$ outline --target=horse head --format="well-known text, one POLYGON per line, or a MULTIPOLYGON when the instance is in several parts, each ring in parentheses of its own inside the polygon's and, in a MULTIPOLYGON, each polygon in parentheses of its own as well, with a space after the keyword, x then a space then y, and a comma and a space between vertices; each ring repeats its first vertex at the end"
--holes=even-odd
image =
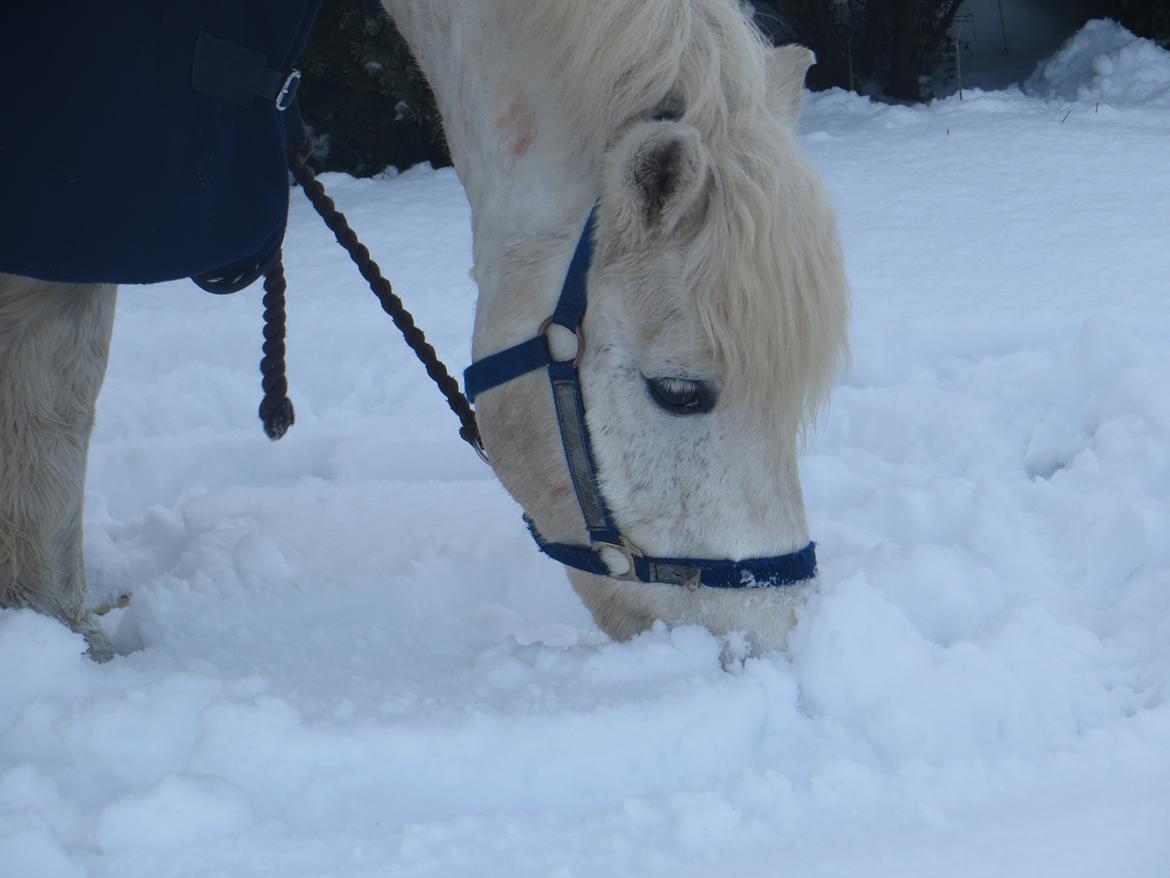
POLYGON ((757 647, 780 647, 812 580, 777 587, 709 588, 706 574, 677 575, 676 559, 711 559, 726 585, 759 585, 756 573, 811 546, 796 458, 802 431, 823 401, 845 346, 847 293, 833 212, 793 133, 810 51, 766 46, 735 0, 605 2, 503 3, 484 19, 481 31, 507 47, 471 44, 423 60, 438 94, 457 166, 472 198, 480 300, 475 339, 477 409, 488 456, 505 487, 522 505, 542 546, 571 565, 569 577, 603 629, 622 639, 659 620, 746 632, 757 647), (480 136, 461 121, 494 104, 493 126, 480 136), (536 356, 553 360, 577 385, 561 392, 536 356), (631 576, 629 567, 642 558, 656 558, 667 575, 631 576), (572 285, 579 285, 583 317, 559 318, 572 285), (581 408, 588 429, 573 426, 573 405, 581 408), (597 505, 607 507, 604 523, 588 520, 597 505), (768 563, 736 568, 743 559, 768 559, 768 563), (472 56, 477 48, 485 54, 482 70, 472 56))

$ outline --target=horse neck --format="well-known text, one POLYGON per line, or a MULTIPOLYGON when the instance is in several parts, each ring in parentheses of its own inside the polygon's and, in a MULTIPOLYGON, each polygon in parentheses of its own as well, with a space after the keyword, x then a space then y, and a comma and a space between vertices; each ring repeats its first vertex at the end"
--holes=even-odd
POLYGON ((583 155, 546 76, 538 75, 510 26, 514 5, 505 0, 384 0, 435 94, 450 152, 472 208, 475 274, 479 292, 473 354, 478 357, 528 338, 553 308, 563 271, 597 190, 595 158, 583 155))

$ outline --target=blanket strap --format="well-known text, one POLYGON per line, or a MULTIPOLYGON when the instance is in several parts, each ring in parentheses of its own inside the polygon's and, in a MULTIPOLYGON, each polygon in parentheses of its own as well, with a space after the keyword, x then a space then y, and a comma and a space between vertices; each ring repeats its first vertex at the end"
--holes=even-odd
POLYGON ((246 107, 251 105, 258 98, 272 102, 278 111, 283 111, 291 105, 301 80, 301 72, 295 67, 283 72, 269 67, 267 56, 263 53, 201 31, 197 36, 192 71, 192 86, 196 92, 246 107))

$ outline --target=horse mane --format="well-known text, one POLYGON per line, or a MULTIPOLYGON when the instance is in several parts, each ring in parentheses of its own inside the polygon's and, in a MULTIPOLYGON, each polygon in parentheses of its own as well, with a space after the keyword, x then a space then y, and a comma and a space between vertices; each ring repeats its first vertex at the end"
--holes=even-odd
POLYGON ((712 157, 713 182, 705 220, 689 250, 688 272, 702 326, 727 373, 727 391, 740 393, 761 412, 802 419, 816 415, 845 352, 848 296, 834 216, 821 183, 805 159, 793 132, 768 109, 766 59, 769 48, 739 0, 544 0, 520 3, 520 43, 543 51, 587 160, 598 163, 607 146, 631 119, 648 117, 661 107, 681 107, 681 120, 698 130, 712 157))

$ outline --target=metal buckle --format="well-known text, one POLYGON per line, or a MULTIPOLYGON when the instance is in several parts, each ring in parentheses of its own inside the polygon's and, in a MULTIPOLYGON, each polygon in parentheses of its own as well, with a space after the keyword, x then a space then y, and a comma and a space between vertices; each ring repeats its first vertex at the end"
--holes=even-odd
POLYGON ((281 112, 285 111, 291 104, 294 99, 302 78, 302 72, 296 68, 292 68, 285 80, 279 92, 274 100, 274 104, 277 110, 281 112))
MULTIPOLYGON (((550 327, 555 325, 572 333, 575 337, 577 345, 577 350, 572 360, 572 364, 575 369, 579 366, 584 350, 584 336, 581 326, 575 330, 558 323, 554 324, 553 317, 550 317, 544 320, 539 329, 538 335, 543 335, 547 337, 547 332, 550 327)), ((565 362, 558 360, 554 362, 565 362)), ((552 353, 550 345, 550 355, 552 353)))
POLYGON ((620 581, 639 581, 636 559, 644 557, 643 553, 629 542, 625 537, 621 537, 621 543, 598 541, 592 543, 591 548, 598 556, 609 572, 611 568, 601 553, 604 549, 611 549, 620 554, 627 562, 629 566, 628 570, 622 574, 606 573, 610 578, 620 581))

